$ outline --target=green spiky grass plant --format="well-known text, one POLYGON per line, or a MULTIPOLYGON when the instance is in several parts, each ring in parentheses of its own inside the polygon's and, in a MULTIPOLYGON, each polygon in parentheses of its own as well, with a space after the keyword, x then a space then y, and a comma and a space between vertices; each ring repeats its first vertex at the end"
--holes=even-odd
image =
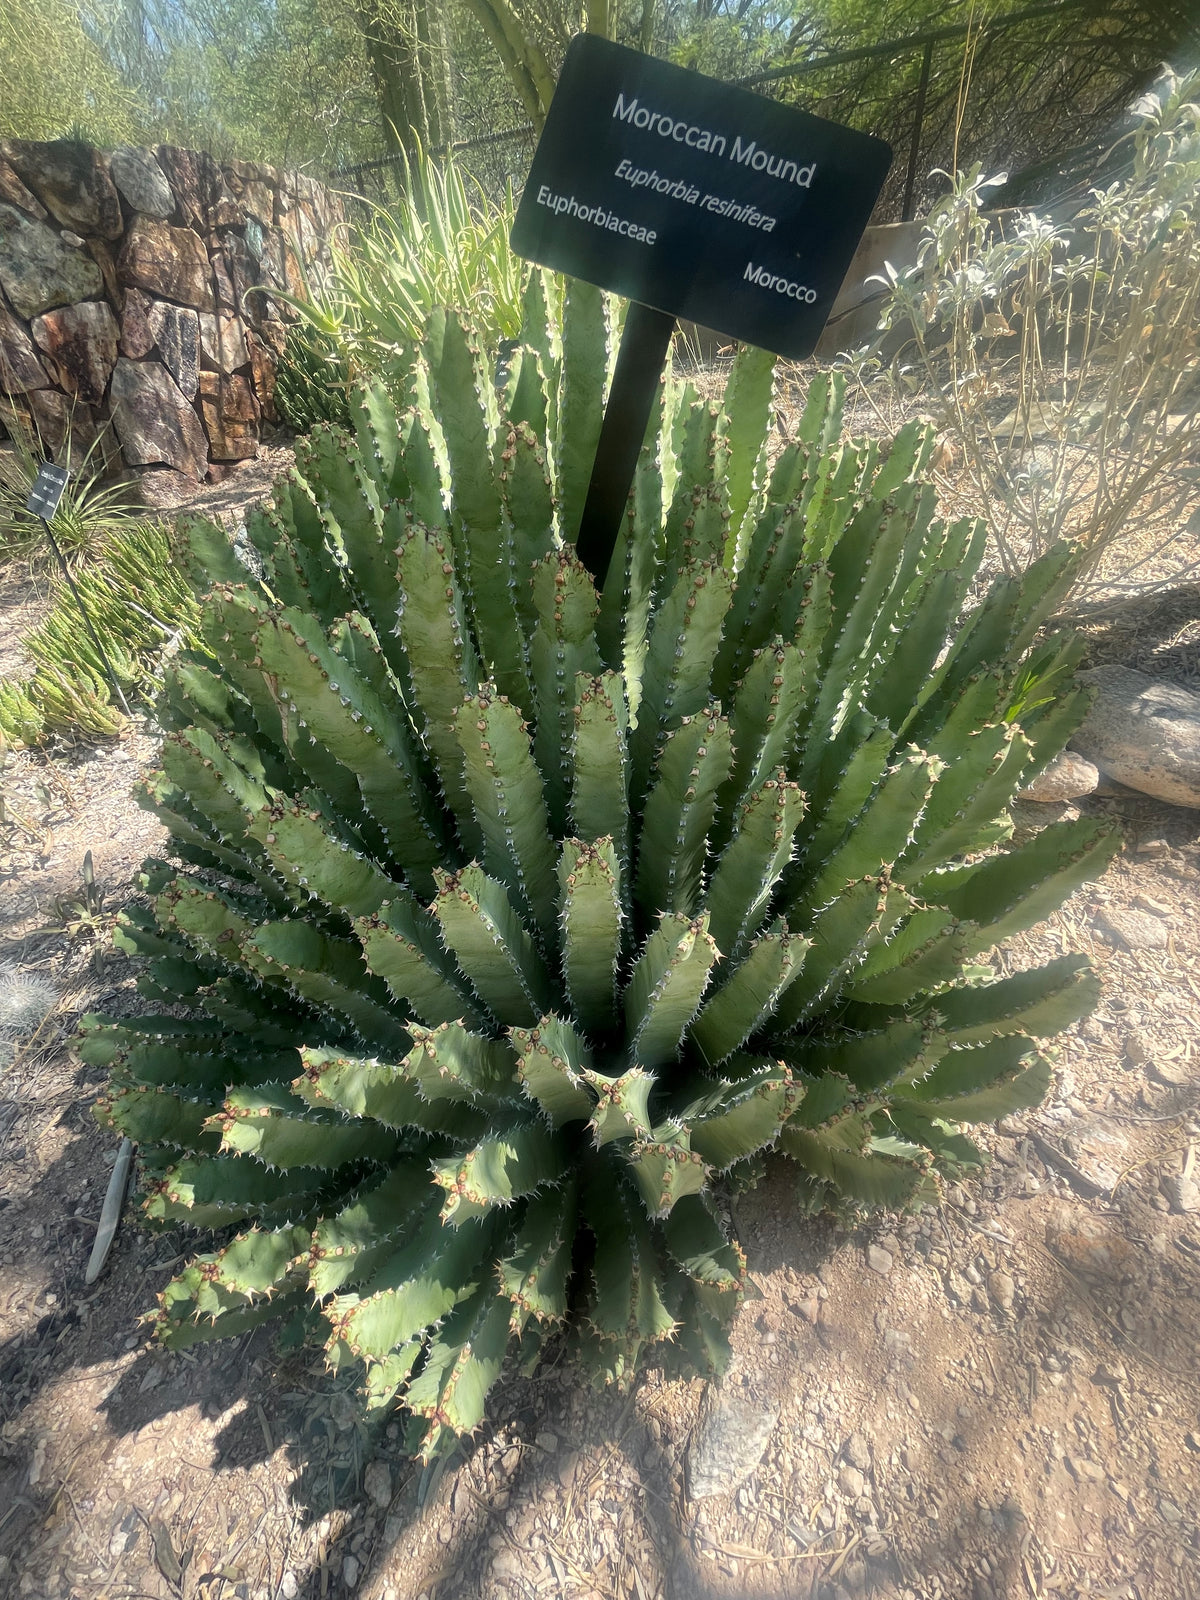
POLYGON ((77 563, 94 554, 106 535, 133 525, 138 515, 130 506, 128 485, 105 481, 107 466, 102 433, 82 453, 74 442, 70 425, 57 456, 46 447, 36 431, 22 430, 18 424, 0 457, 0 561, 17 556, 28 558, 36 556, 48 563, 53 559, 43 540, 41 523, 24 508, 43 461, 57 459, 73 468, 50 526, 67 559, 77 563))
MULTIPOLYGON (((100 544, 91 563, 77 572, 74 579, 105 649, 108 660, 127 699, 152 698, 157 692, 162 656, 198 642, 199 605, 165 526, 146 522, 133 522, 109 533, 100 544)), ((24 651, 34 667, 31 676, 0 682, 0 735, 11 745, 35 745, 51 734, 85 738, 112 737, 126 725, 125 715, 113 704, 111 684, 66 584, 58 586, 50 613, 24 640, 24 651)))
POLYGON ((411 1447, 430 1455, 476 1425, 507 1357, 531 1364, 561 1328, 590 1372, 620 1380, 648 1354, 691 1371, 719 1370, 746 1276, 742 1252, 723 1235, 713 1187, 775 1149, 794 1162, 798 1212, 835 1200, 890 1206, 921 1203, 980 1157, 961 1128, 1037 1103, 1051 1079, 1043 1041, 1092 1007, 1096 979, 1083 957, 1002 978, 981 958, 1101 869, 1117 841, 1094 821, 1055 824, 1008 850, 1010 797, 1061 745, 1083 712, 1071 640, 1033 644, 1072 567, 1063 549, 961 613, 983 546, 980 525, 940 523, 925 475, 931 439, 909 426, 889 448, 841 442, 838 382, 815 379, 798 435, 766 471, 772 366, 758 351, 739 356, 721 410, 667 386, 645 444, 610 576, 599 594, 571 548, 599 427, 612 335, 598 292, 569 285, 559 343, 548 333, 542 277, 533 275, 521 343, 498 396, 457 318, 433 315, 401 408, 373 384, 355 406, 355 438, 319 428, 249 530, 263 567, 252 577, 215 528, 194 530, 214 585, 202 622, 204 646, 167 673, 163 762, 144 799, 167 824, 176 864, 146 864, 146 906, 127 909, 117 940, 149 960, 142 990, 172 1012, 89 1024, 83 1054, 113 1074, 100 1116, 141 1145, 147 1215, 219 1231, 161 1296, 156 1328, 175 1347, 284 1317, 324 1342, 331 1366, 357 1371, 368 1405, 407 1408, 411 1447))
POLYGON ((346 421, 347 391, 351 380, 394 373, 398 353, 419 339, 433 308, 447 307, 469 315, 479 338, 494 356, 501 342, 519 334, 525 269, 508 245, 515 209, 511 192, 497 205, 449 158, 438 162, 423 153, 399 174, 400 196, 388 206, 370 204, 370 220, 349 238, 333 240, 329 272, 308 281, 305 297, 282 296, 299 315, 279 364, 277 401, 289 424, 303 430, 322 420, 346 421))

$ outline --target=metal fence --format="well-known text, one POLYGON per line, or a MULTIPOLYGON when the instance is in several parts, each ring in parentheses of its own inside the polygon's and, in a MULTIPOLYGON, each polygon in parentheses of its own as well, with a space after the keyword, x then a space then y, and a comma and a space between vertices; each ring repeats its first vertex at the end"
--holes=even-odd
MULTIPOLYGON (((1024 23, 1095 5, 1093 0, 1050 0, 989 21, 949 25, 869 46, 809 56, 804 60, 731 79, 738 87, 755 88, 796 80, 836 68, 872 60, 898 60, 920 54, 921 60, 901 203, 902 220, 910 220, 914 214, 921 152, 935 49, 955 41, 1002 32, 1024 23)), ((490 179, 501 187, 507 177, 520 184, 532 153, 536 133, 531 123, 445 144, 431 153, 439 157, 489 152, 513 145, 512 156, 498 163, 488 162, 490 179)), ((331 174, 332 185, 366 197, 367 188, 385 186, 390 174, 405 163, 402 154, 391 154, 348 166, 331 174)))

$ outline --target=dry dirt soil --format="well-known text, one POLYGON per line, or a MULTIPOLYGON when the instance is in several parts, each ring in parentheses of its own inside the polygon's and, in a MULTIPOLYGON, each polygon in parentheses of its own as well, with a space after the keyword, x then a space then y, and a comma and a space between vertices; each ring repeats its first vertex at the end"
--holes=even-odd
MULTIPOLYGON (((368 1435, 348 1394, 310 1353, 278 1350, 270 1332, 174 1355, 152 1346, 138 1318, 195 1244, 184 1231, 145 1233, 129 1208, 105 1275, 90 1289, 82 1281, 116 1142, 90 1118, 101 1076, 80 1064, 71 1042, 80 1012, 133 1010, 135 965, 111 947, 111 921, 161 832, 128 798, 155 745, 144 729, 103 750, 9 756, 0 824, 0 960, 54 984, 57 1006, 0 1073, 0 1595, 51 1600, 317 1600, 354 1595, 370 1600, 701 1600, 705 1597, 925 1600, 1183 1600, 1200 1596, 1200 1356, 1200 1171, 1200 816, 1115 789, 1080 804, 1121 823, 1126 848, 1107 874, 1006 953, 1019 967, 1079 948, 1093 953, 1105 983, 1099 1012, 1060 1040, 1057 1082, 1046 1105, 985 1135, 992 1164, 935 1214, 813 1221, 796 1215, 786 1161, 730 1206, 731 1223, 748 1254, 753 1290, 736 1324, 734 1366, 719 1387, 669 1381, 650 1368, 628 1394, 591 1392, 562 1363, 496 1387, 485 1427, 448 1462, 426 1470, 404 1459, 396 1424, 368 1435), (103 904, 81 897, 81 862, 90 848, 103 904)), ((1090 622, 1094 660, 1117 659, 1196 682, 1200 606, 1177 594, 1090 622)), ((1025 806, 1018 824, 1037 829, 1063 808, 1025 806)))

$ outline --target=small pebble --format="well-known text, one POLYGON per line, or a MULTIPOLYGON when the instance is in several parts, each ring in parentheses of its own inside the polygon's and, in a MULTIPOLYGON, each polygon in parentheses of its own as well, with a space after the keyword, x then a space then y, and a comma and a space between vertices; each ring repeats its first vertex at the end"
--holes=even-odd
POLYGON ((888 1275, 892 1270, 894 1263, 894 1258, 888 1250, 876 1245, 869 1245, 866 1257, 869 1268, 882 1276, 888 1275))
POLYGON ((844 1448, 844 1453, 846 1460, 851 1466, 865 1472, 871 1468, 871 1452, 869 1443, 864 1434, 856 1431, 850 1435, 844 1448))
POLYGON ((391 1472, 387 1463, 378 1459, 370 1462, 364 1472, 364 1489, 369 1499, 378 1507, 385 1508, 389 1505, 392 1497, 392 1487, 391 1472))
POLYGON ((1179 1060, 1168 1061, 1164 1060, 1153 1060, 1148 1069, 1149 1075, 1162 1086, 1170 1088, 1179 1088, 1187 1086, 1190 1081, 1190 1076, 1185 1063, 1179 1060))
POLYGON ((1010 1274, 1002 1270, 998 1270, 989 1275, 988 1286, 991 1298, 1000 1310, 1006 1312, 1011 1311, 1015 1296, 1015 1283, 1010 1274))
POLYGON ((357 1584, 360 1572, 359 1560, 352 1555, 348 1555, 342 1563, 342 1574, 343 1580, 348 1588, 354 1588, 357 1584))

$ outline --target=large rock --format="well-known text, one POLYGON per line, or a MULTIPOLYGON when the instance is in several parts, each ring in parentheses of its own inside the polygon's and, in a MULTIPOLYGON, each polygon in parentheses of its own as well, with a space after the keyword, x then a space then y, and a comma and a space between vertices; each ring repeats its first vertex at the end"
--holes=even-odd
POLYGON ((248 348, 246 331, 239 318, 223 311, 210 314, 204 313, 198 318, 203 361, 210 369, 229 373, 245 366, 251 358, 248 348))
POLYGON ((97 405, 101 403, 118 354, 118 325, 108 305, 101 301, 92 301, 51 311, 34 319, 31 328, 36 342, 53 363, 59 387, 87 404, 97 405))
POLYGON ((257 219, 264 228, 270 228, 275 221, 278 175, 273 168, 250 162, 234 160, 223 165, 222 173, 229 192, 237 199, 243 212, 257 219))
POLYGON ((220 186, 220 171, 210 156, 171 145, 159 145, 155 151, 156 157, 169 182, 176 202, 179 219, 186 227, 199 231, 203 228, 207 211, 215 198, 220 186))
POLYGON ((116 363, 110 388, 110 404, 113 420, 126 462, 133 466, 168 465, 199 480, 207 467, 207 443, 199 419, 163 365, 156 362, 134 362, 122 357, 116 363))
POLYGON ((1071 747, 1115 781, 1176 805, 1200 808, 1200 695, 1172 683, 1120 665, 1105 665, 1079 674, 1080 680, 1093 686, 1097 695, 1085 721, 1070 741, 1071 747))
POLYGON ((1042 772, 1025 788, 1018 792, 1018 799, 1043 803, 1062 803, 1094 792, 1100 779, 1099 769, 1074 751, 1064 750, 1050 761, 1042 772))
POLYGON ((205 219, 206 229, 210 232, 242 226, 243 212, 242 207, 223 182, 218 189, 216 197, 206 210, 205 219))
POLYGON ((45 223, 28 217, 10 204, 0 203, 0 282, 15 312, 29 319, 50 308, 96 297, 103 291, 103 277, 98 267, 82 250, 64 241, 57 232, 45 223))
POLYGON ((22 181, 62 225, 77 232, 114 240, 121 234, 123 225, 119 199, 104 157, 90 145, 64 139, 50 142, 12 141, 5 146, 5 156, 22 181))
POLYGON ((199 318, 197 312, 162 301, 154 301, 151 306, 148 319, 161 359, 185 398, 191 401, 197 393, 200 364, 199 318))
POLYGON ((186 228, 176 228, 158 219, 139 217, 129 232, 119 258, 118 268, 125 281, 148 291, 156 297, 175 301, 198 310, 214 310, 212 275, 207 253, 199 236, 186 228))
POLYGON ((23 324, 4 307, 0 305, 0 390, 13 394, 25 393, 46 387, 49 380, 23 324))
POLYGON ((283 289, 298 297, 305 295, 305 283, 295 253, 280 230, 272 229, 264 232, 260 263, 260 274, 263 282, 273 287, 283 289))
POLYGON ((133 211, 153 218, 165 220, 171 216, 176 206, 169 183, 150 149, 124 146, 114 150, 110 157, 112 175, 121 193, 133 211))
POLYGON ((84 240, 85 248, 102 274, 105 296, 113 307, 119 310, 123 302, 124 292, 119 280, 112 245, 107 241, 94 237, 84 240))
POLYGON ((202 491, 193 477, 168 467, 154 467, 128 473, 128 478, 138 502, 147 508, 155 510, 172 510, 184 505, 202 491))
POLYGON ((48 215, 46 210, 20 179, 7 160, 0 158, 0 200, 16 206, 38 220, 45 220, 48 215))
POLYGON ((100 435, 91 408, 54 389, 48 388, 29 392, 21 401, 0 399, 0 419, 11 432, 15 429, 33 430, 35 447, 41 454, 73 469, 78 467, 100 435))
POLYGON ((214 462, 237 461, 256 456, 259 434, 259 409, 250 385, 243 376, 203 372, 200 376, 201 409, 209 442, 210 453, 214 462))
POLYGON ((778 1421, 779 1409, 776 1404, 759 1402, 749 1396, 726 1392, 713 1387, 706 1394, 687 1454, 687 1493, 690 1500, 731 1493, 758 1467, 778 1421))
POLYGON ((155 335, 150 323, 150 312, 157 302, 144 291, 131 287, 125 291, 121 330, 120 353, 132 359, 142 359, 155 348, 155 335))
POLYGON ((253 387, 261 408, 263 418, 268 421, 278 421, 278 415, 273 398, 276 384, 277 358, 270 345, 256 334, 248 332, 246 338, 249 351, 253 387))
POLYGON ((212 264, 218 304, 232 314, 243 316, 259 314, 256 308, 251 308, 243 297, 257 282, 257 263, 251 255, 244 238, 236 233, 229 233, 222 238, 213 236, 212 264))

